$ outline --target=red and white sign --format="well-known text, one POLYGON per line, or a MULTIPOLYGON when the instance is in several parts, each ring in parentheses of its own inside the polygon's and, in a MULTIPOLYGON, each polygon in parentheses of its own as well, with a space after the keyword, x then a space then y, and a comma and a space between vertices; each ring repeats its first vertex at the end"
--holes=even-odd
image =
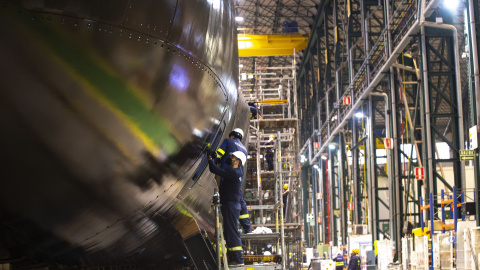
POLYGON ((320 147, 320 146, 319 142, 314 142, 314 149, 319 149, 320 147))
POLYGON ((425 179, 424 168, 425 167, 415 167, 415 174, 416 180, 423 180, 425 179))
POLYGON ((385 148, 389 149, 393 149, 392 139, 390 138, 385 138, 384 141, 385 148))
POLYGON ((352 211, 353 209, 353 202, 348 202, 348 210, 352 211))
POLYGON ((343 97, 343 105, 350 105, 351 103, 351 97, 349 96, 345 97, 343 97))

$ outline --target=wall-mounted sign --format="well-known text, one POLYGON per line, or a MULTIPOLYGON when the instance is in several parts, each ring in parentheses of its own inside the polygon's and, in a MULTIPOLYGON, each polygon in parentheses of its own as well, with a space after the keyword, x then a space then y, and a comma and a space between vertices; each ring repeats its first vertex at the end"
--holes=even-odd
POLYGON ((384 138, 384 142, 385 148, 389 149, 393 149, 392 139, 390 138, 384 138))
POLYGON ((478 145, 477 138, 477 126, 475 125, 469 129, 469 137, 470 141, 469 148, 471 150, 477 149, 478 145))
POLYGON ((424 167, 415 167, 415 174, 416 180, 424 180, 425 178, 424 167))
POLYGON ((460 159, 461 161, 472 160, 475 158, 475 150, 460 150, 460 159))

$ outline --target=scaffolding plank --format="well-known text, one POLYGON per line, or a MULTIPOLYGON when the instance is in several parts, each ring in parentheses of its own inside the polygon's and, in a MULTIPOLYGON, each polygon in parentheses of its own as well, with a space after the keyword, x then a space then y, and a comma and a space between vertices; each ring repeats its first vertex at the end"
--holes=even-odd
POLYGON ((280 237, 280 233, 272 233, 268 234, 240 234, 241 239, 244 240, 264 240, 277 239, 280 237))
POLYGON ((297 119, 287 118, 285 119, 263 119, 259 120, 259 127, 262 128, 295 128, 297 123, 297 119))
POLYGON ((274 205, 273 204, 271 205, 249 205, 247 206, 247 210, 262 210, 260 209, 267 210, 272 210, 277 208, 278 206, 279 208, 279 204, 278 203, 274 205))

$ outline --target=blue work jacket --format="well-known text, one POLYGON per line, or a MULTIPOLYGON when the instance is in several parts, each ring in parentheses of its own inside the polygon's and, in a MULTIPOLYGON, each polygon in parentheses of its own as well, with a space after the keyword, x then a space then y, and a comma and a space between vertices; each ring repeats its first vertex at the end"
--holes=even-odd
POLYGON ((233 202, 238 203, 243 199, 241 189, 242 191, 243 176, 244 172, 242 166, 234 169, 230 168, 224 169, 217 167, 213 160, 209 160, 209 170, 213 173, 217 175, 221 176, 220 185, 219 187, 220 201, 222 204, 226 202, 233 202))
POLYGON ((238 138, 226 138, 222 143, 220 147, 218 148, 217 153, 217 159, 220 159, 220 164, 221 162, 220 168, 225 169, 225 170, 229 168, 229 164, 226 164, 226 160, 229 156, 230 158, 230 153, 232 153, 236 151, 242 151, 247 157, 247 150, 245 147, 238 138))

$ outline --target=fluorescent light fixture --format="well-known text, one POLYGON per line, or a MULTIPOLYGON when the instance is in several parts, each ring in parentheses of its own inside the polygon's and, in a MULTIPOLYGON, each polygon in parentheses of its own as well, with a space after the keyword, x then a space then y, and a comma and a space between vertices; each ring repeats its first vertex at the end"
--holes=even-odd
POLYGON ((240 63, 239 68, 243 68, 243 66, 245 65, 241 64, 240 63))
POLYGON ((238 22, 240 22, 244 20, 243 17, 238 16, 234 18, 236 19, 235 20, 238 22))
POLYGON ((326 160, 327 160, 327 157, 323 155, 322 154, 321 159, 326 160))
POLYGON ((452 11, 456 11, 457 7, 458 8, 460 1, 461 0, 444 0, 443 3, 444 1, 444 6, 448 9, 452 11))
POLYGON ((253 74, 249 73, 251 74, 248 74, 248 79, 253 79, 254 78, 253 74))
POLYGON ((313 168, 318 169, 319 168, 318 165, 314 165, 313 168))
POLYGON ((334 149, 337 147, 333 144, 330 144, 329 147, 330 149, 334 149))
POLYGON ((355 115, 357 118, 361 118, 365 116, 364 115, 362 112, 359 112, 355 113, 355 115))

